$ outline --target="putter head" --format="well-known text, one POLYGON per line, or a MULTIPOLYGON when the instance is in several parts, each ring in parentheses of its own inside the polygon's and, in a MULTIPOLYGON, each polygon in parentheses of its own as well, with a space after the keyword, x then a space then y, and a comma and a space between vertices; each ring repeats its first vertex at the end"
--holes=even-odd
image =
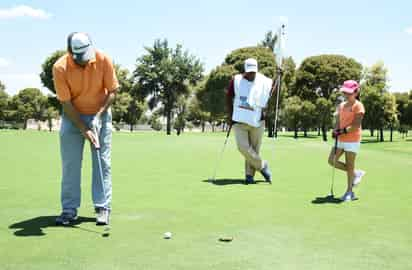
POLYGON ((112 229, 108 226, 107 225, 104 229, 104 232, 102 233, 102 237, 108 237, 110 234, 110 229, 112 229))
POLYGON ((333 194, 330 194, 325 197, 318 197, 313 200, 312 201, 313 204, 338 204, 342 203, 342 200, 338 198, 335 198, 333 194))
POLYGON ((219 240, 221 242, 229 242, 233 241, 233 237, 231 236, 222 236, 224 237, 220 237, 219 240))

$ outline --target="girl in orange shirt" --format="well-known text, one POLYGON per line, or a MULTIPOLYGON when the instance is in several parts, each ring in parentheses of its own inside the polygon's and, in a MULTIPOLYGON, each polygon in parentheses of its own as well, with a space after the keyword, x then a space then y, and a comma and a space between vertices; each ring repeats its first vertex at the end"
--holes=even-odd
POLYGON ((361 125, 365 112, 363 104, 357 99, 360 91, 359 84, 353 80, 349 80, 344 82, 344 83, 340 90, 345 95, 345 102, 339 105, 336 127, 333 132, 333 137, 338 139, 336 154, 333 148, 329 156, 329 163, 331 166, 335 165, 335 168, 345 171, 347 174, 347 189, 345 193, 341 198, 342 201, 348 201, 355 200, 356 198, 352 188, 360 183, 365 171, 355 169, 355 160, 360 148, 361 134, 362 132, 361 125), (338 160, 345 153, 345 163, 338 160))

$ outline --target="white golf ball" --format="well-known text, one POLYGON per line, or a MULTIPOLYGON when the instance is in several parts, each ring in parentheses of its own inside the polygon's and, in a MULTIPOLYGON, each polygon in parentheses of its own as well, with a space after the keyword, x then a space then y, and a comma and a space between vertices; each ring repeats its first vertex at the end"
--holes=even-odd
POLYGON ((164 235, 165 240, 166 239, 170 239, 172 237, 172 233, 170 232, 165 232, 164 235))

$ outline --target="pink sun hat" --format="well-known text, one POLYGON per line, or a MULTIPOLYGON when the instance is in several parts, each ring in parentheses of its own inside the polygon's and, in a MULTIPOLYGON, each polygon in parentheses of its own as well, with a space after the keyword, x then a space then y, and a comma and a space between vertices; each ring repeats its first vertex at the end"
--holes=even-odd
POLYGON ((353 80, 346 80, 343 84, 341 88, 340 87, 340 91, 344 93, 351 94, 355 93, 359 91, 359 86, 358 82, 357 82, 353 80))

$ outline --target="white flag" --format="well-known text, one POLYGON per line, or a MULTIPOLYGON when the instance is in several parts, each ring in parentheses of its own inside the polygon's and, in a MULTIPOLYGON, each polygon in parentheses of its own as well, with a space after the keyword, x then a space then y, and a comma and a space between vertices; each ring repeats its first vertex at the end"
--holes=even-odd
POLYGON ((276 44, 275 50, 276 60, 277 64, 281 67, 282 66, 282 62, 285 45, 285 25, 282 25, 278 30, 277 32, 278 40, 276 44))

